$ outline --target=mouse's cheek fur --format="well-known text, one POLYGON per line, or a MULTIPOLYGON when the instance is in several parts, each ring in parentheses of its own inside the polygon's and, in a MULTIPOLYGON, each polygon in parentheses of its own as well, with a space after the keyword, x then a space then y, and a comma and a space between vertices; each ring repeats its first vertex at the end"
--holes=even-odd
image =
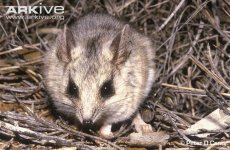
POLYGON ((101 111, 101 118, 103 118, 105 124, 111 124, 124 121, 129 119, 135 114, 138 109, 139 104, 137 104, 135 103, 139 101, 134 102, 132 98, 132 96, 128 97, 126 97, 127 93, 126 94, 124 93, 125 94, 124 96, 119 94, 119 96, 117 95, 113 97, 107 101, 106 100, 103 110, 105 111, 101 111))

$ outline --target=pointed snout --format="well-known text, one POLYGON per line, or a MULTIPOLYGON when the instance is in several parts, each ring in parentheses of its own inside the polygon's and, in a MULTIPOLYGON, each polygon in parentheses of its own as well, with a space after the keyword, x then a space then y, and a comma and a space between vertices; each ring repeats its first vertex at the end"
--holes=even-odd
POLYGON ((83 109, 82 112, 82 125, 85 126, 89 126, 89 127, 93 125, 94 124, 93 119, 94 113, 94 109, 83 109))

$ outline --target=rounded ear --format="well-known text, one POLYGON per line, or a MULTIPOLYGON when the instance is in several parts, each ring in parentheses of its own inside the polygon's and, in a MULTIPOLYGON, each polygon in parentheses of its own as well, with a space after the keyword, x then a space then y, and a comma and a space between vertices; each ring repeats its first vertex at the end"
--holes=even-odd
POLYGON ((131 30, 129 25, 127 23, 123 28, 121 32, 114 38, 110 46, 110 50, 111 49, 113 54, 114 54, 112 62, 113 61, 117 65, 123 64, 128 58, 131 52, 132 46, 133 45, 131 39, 131 30))
POLYGON ((72 32, 68 29, 67 29, 65 25, 63 32, 62 30, 61 34, 60 32, 56 39, 56 50, 57 58, 61 61, 65 63, 66 63, 70 62, 72 58, 71 57, 71 49, 73 49, 76 45, 74 38, 74 36, 72 32))

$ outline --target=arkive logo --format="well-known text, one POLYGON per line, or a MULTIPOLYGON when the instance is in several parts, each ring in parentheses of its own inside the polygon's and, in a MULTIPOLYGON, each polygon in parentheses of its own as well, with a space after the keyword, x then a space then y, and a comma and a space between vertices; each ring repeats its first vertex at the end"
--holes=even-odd
POLYGON ((62 6, 41 6, 41 4, 40 2, 40 6, 4 6, 8 8, 6 12, 6 14, 22 14, 22 13, 26 14, 35 15, 44 14, 48 14, 48 15, 53 13, 54 14, 60 15, 64 13, 64 7, 62 6))
MULTIPOLYGON (((2 6, 5 8, 5 12, 4 17, 6 17, 8 19, 18 20, 19 19, 55 19, 64 20, 64 6, 43 6, 41 2, 38 6, 2 6)), ((0 8, 2 8, 1 5, 0 8)))

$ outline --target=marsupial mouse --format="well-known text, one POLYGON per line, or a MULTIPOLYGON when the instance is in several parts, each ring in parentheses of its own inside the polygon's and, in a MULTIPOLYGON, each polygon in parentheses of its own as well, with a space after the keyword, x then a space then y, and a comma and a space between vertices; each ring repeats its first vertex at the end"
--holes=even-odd
POLYGON ((151 40, 146 36, 142 34, 127 24, 119 20, 112 16, 104 14, 89 14, 79 19, 69 27, 64 29, 57 37, 54 45, 50 51, 46 54, 45 77, 45 81, 47 89, 51 97, 51 101, 56 111, 65 116, 75 118, 81 126, 94 125, 99 126, 99 133, 103 136, 107 138, 112 136, 111 128, 114 123, 123 122, 131 118, 138 132, 143 132, 143 130, 150 130, 151 126, 145 123, 141 118, 138 111, 139 108, 149 93, 155 78, 154 48, 151 40))

